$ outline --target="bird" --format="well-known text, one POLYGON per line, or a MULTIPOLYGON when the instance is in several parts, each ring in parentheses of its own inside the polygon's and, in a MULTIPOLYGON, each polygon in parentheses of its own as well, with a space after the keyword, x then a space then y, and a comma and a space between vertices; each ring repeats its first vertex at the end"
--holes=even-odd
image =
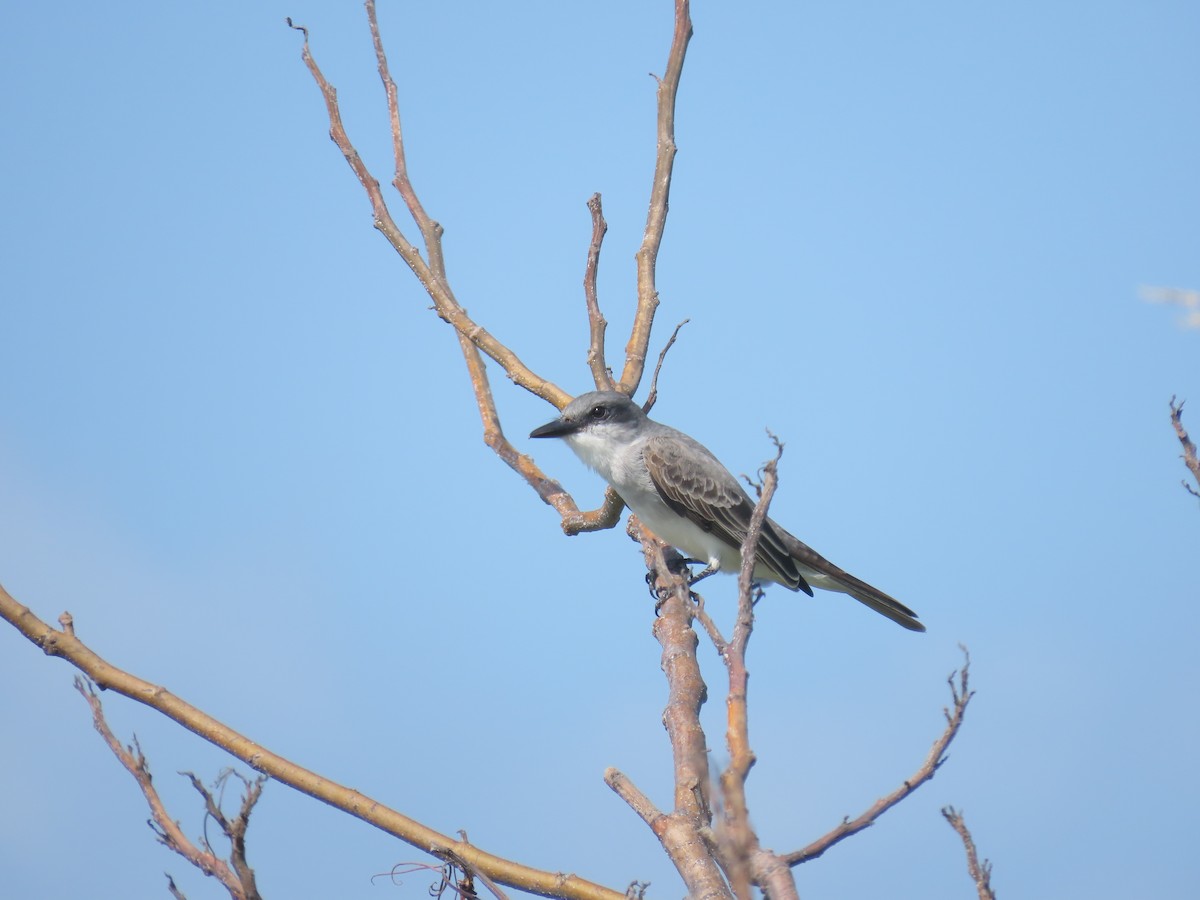
MULTIPOLYGON (((693 583, 718 571, 739 572, 741 567, 741 546, 748 531, 755 504, 736 477, 701 443, 681 431, 653 420, 625 394, 614 391, 595 391, 581 394, 563 408, 559 417, 531 431, 530 438, 562 438, 585 465, 600 475, 639 519, 665 542, 684 552, 693 563, 705 563, 706 568, 690 578, 693 583)), ((764 522, 757 548, 753 577, 813 596, 812 587, 846 594, 907 629, 918 632, 926 631, 915 612, 894 598, 833 564, 768 517, 764 522)))

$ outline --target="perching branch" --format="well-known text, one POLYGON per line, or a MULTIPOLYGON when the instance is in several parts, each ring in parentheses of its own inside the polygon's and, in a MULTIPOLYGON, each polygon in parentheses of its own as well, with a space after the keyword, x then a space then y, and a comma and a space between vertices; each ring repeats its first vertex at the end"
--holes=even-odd
MULTIPOLYGON (((1200 484, 1200 458, 1198 458, 1196 446, 1192 441, 1182 424, 1181 416, 1184 403, 1180 401, 1177 405, 1173 395, 1170 401, 1171 419, 1175 432, 1183 448, 1182 459, 1199 486, 1200 484)), ((1183 485, 1192 496, 1200 497, 1200 493, 1185 481, 1181 481, 1183 485)))
MULTIPOLYGON (((452 292, 446 272, 442 238, 445 229, 425 211, 409 175, 395 81, 391 74, 380 31, 374 0, 367 0, 366 8, 379 75, 384 86, 392 139, 395 172, 392 184, 400 194, 421 235, 429 262, 428 270, 438 287, 438 293, 431 290, 415 267, 414 272, 429 291, 439 315, 455 327, 484 428, 484 442, 561 515, 564 532, 571 534, 612 527, 619 515, 619 506, 614 513, 609 497, 600 509, 582 513, 573 499, 557 481, 545 475, 530 456, 519 453, 503 433, 484 362, 480 352, 481 348, 504 366, 510 378, 529 389, 529 383, 521 378, 521 366, 515 356, 505 357, 518 368, 514 369, 492 353, 506 347, 498 342, 479 342, 486 333, 482 329, 464 330, 458 325, 469 320, 452 292), (460 321, 443 313, 444 309, 463 316, 460 321)), ((304 59, 325 96, 330 111, 331 135, 362 182, 365 168, 341 126, 336 104, 336 91, 327 83, 311 55, 305 30, 304 59)), ((420 262, 420 253, 408 243, 394 226, 390 229, 380 229, 410 266, 420 262), (403 243, 391 240, 397 235, 403 243)), ((368 188, 379 227, 382 196, 376 181, 374 191, 368 188)), ((545 397, 560 408, 571 398, 556 388, 557 394, 545 397)))
POLYGON ((374 2, 368 0, 366 7, 380 75, 387 98, 396 169, 393 184, 400 193, 423 238, 429 260, 428 264, 395 222, 389 210, 378 180, 371 174, 350 139, 342 123, 336 89, 327 81, 310 50, 307 28, 287 23, 304 34, 302 58, 323 95, 330 124, 330 135, 365 190, 372 207, 374 224, 408 265, 431 298, 437 315, 457 330, 484 426, 484 441, 507 464, 525 479, 541 498, 559 512, 564 530, 569 534, 609 527, 616 521, 609 504, 597 511, 581 512, 573 500, 557 481, 545 475, 529 456, 517 452, 503 434, 479 349, 496 361, 514 382, 560 408, 572 399, 565 391, 528 369, 509 348, 469 318, 449 287, 441 243, 442 227, 425 212, 409 177, 396 93, 379 32, 374 2))
MULTIPOLYGON (((94 726, 117 758, 136 781, 146 800, 151 812, 150 824, 159 842, 181 856, 204 874, 218 879, 234 900, 261 900, 256 885, 254 873, 246 858, 245 836, 250 814, 260 795, 266 779, 262 776, 253 782, 243 780, 246 789, 240 810, 232 820, 225 816, 220 806, 193 774, 186 774, 204 799, 207 814, 214 819, 232 845, 228 862, 218 856, 205 838, 201 849, 186 836, 177 822, 170 817, 153 783, 147 760, 135 736, 131 746, 123 746, 114 736, 105 719, 101 703, 92 684, 77 675, 73 685, 88 703, 92 713, 94 726)), ((180 893, 168 875, 170 891, 178 897, 180 893)))
MULTIPOLYGON (((447 278, 441 238, 444 229, 424 210, 408 170, 395 81, 391 75, 378 24, 374 0, 367 0, 366 8, 380 77, 385 89, 395 164, 394 184, 421 234, 428 262, 392 218, 379 184, 359 155, 342 124, 336 89, 326 79, 310 51, 307 28, 287 23, 304 34, 302 57, 325 99, 331 136, 367 193, 373 212, 373 223, 402 258, 431 297, 436 314, 456 329, 483 423, 485 443, 559 513, 564 533, 571 534, 612 527, 619 518, 621 506, 615 494, 609 491, 601 508, 582 512, 572 497, 557 481, 545 475, 530 457, 517 451, 503 433, 480 351, 499 363, 511 380, 560 409, 572 399, 565 391, 530 370, 511 349, 470 318, 453 293, 447 278)), ((645 236, 637 256, 639 303, 629 343, 621 389, 631 394, 641 380, 657 298, 654 282, 654 269, 665 223, 674 153, 674 105, 691 25, 687 0, 676 0, 674 35, 666 72, 658 85, 657 156, 645 236)), ((585 283, 591 328, 589 363, 598 388, 613 386, 604 358, 603 335, 605 324, 594 293, 596 268, 604 224, 596 194, 592 208, 593 234, 585 283)))
POLYGON ((48 655, 61 657, 79 669, 100 688, 112 690, 156 710, 255 769, 288 786, 339 809, 442 860, 460 859, 499 883, 544 896, 590 900, 621 900, 624 894, 571 875, 534 869, 486 852, 473 845, 442 834, 358 792, 323 777, 268 750, 167 691, 108 663, 77 638, 69 616, 64 616, 62 631, 50 627, 0 587, 0 615, 48 655))
POLYGON ((691 897, 732 898, 715 857, 709 786, 708 746, 698 716, 707 694, 696 654, 697 636, 691 626, 692 606, 685 568, 676 551, 668 550, 632 515, 629 524, 629 535, 641 542, 659 604, 653 631, 662 648, 661 665, 667 677, 669 694, 663 720, 672 747, 674 766, 674 809, 664 814, 618 770, 610 768, 605 775, 606 783, 632 807, 652 829, 686 884, 691 897))
POLYGON ((968 871, 977 888, 979 900, 995 900, 995 895, 990 884, 992 866, 989 860, 979 861, 974 840, 960 812, 950 805, 940 810, 951 826, 959 835, 963 843, 967 858, 968 871))
POLYGON ((745 655, 753 625, 754 586, 751 577, 758 542, 777 483, 776 466, 783 447, 776 441, 778 455, 764 467, 764 487, 741 550, 746 563, 741 574, 739 605, 732 640, 726 642, 704 608, 702 598, 691 593, 680 558, 645 530, 635 518, 631 519, 630 534, 642 543, 647 565, 660 603, 653 633, 663 647, 662 665, 670 690, 664 717, 675 764, 675 809, 665 815, 620 772, 610 768, 605 780, 650 825, 688 885, 691 895, 728 896, 750 900, 754 885, 769 891, 770 896, 786 900, 796 896, 796 888, 786 863, 769 850, 763 849, 750 823, 744 785, 755 758, 749 744, 745 655), (714 834, 706 739, 698 715, 707 695, 695 652, 698 640, 692 621, 699 619, 725 662, 729 680, 726 739, 731 762, 720 778, 721 814, 714 834))
POLYGON ((961 672, 952 672, 947 680, 952 694, 952 709, 944 710, 947 726, 943 733, 934 743, 924 762, 911 777, 892 793, 881 798, 854 820, 846 819, 825 835, 802 849, 786 854, 782 857, 789 865, 794 866, 818 857, 840 841, 873 825, 879 817, 932 778, 947 758, 945 754, 961 726, 966 709, 973 695, 969 688, 969 672, 970 658, 966 648, 959 645, 965 655, 961 672))

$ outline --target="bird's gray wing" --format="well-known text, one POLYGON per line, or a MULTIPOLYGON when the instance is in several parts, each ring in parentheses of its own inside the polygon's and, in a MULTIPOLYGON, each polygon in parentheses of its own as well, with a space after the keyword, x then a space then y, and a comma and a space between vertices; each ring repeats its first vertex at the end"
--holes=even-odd
MULTIPOLYGON (((656 436, 647 441, 643 449, 643 459, 653 484, 664 502, 675 512, 739 550, 748 531, 755 504, 733 476, 705 447, 682 434, 656 436)), ((812 595, 812 591, 797 568, 777 527, 768 518, 761 532, 757 550, 757 560, 776 572, 781 584, 812 595)))

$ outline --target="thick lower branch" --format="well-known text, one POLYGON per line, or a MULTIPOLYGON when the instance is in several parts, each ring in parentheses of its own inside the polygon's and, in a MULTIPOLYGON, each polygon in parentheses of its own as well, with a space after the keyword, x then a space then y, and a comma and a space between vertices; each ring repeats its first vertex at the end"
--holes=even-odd
POLYGON ((500 883, 545 896, 589 900, 622 900, 624 894, 570 875, 540 871, 488 853, 471 844, 450 838, 366 796, 297 765, 254 742, 166 690, 111 665, 80 641, 69 627, 61 631, 50 627, 0 587, 0 615, 47 654, 67 660, 103 689, 109 689, 152 708, 254 768, 276 780, 347 813, 426 852, 444 859, 452 854, 500 883))

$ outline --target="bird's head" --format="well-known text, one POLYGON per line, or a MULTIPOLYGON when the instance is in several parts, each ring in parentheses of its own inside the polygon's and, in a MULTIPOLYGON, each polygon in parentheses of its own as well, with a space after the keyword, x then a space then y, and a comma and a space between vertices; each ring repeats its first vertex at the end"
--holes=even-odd
POLYGON ((566 440, 569 446, 592 468, 603 471, 605 459, 618 449, 629 444, 635 439, 640 427, 647 417, 640 407, 623 394, 611 391, 596 391, 581 395, 564 407, 559 417, 533 430, 530 434, 531 438, 557 437, 566 440))

